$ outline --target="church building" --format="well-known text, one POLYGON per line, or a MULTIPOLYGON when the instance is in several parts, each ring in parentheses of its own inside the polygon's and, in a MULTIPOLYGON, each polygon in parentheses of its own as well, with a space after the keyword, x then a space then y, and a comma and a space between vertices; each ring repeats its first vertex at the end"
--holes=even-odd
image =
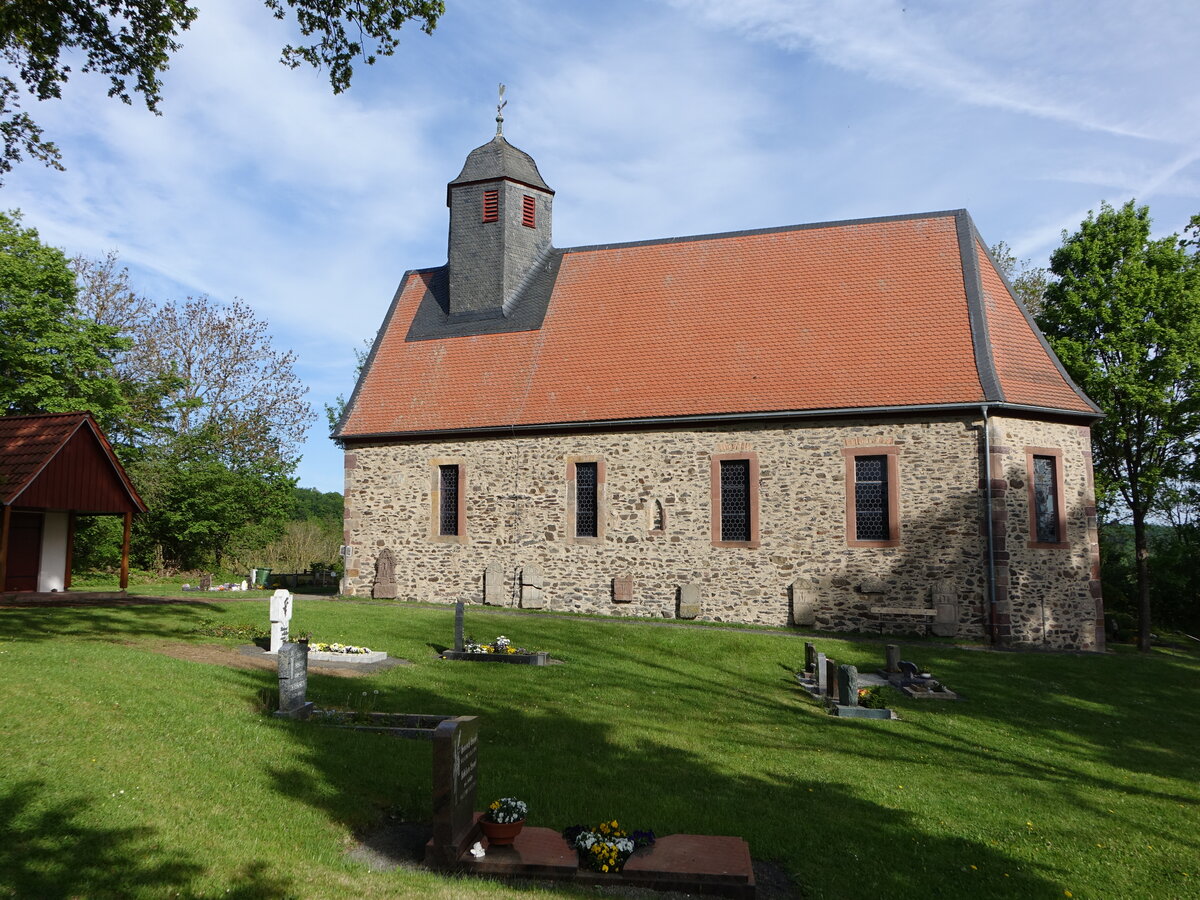
POLYGON ((922 632, 994 642, 1096 651, 1104 645, 1089 429, 1101 412, 1071 380, 1006 281, 965 209, 561 249, 552 245, 553 192, 530 157, 498 133, 471 153, 449 189, 448 263, 405 272, 335 436, 345 448, 345 593, 615 615, 693 619, 876 633, 922 632), (395 576, 377 583, 380 566, 395 576))

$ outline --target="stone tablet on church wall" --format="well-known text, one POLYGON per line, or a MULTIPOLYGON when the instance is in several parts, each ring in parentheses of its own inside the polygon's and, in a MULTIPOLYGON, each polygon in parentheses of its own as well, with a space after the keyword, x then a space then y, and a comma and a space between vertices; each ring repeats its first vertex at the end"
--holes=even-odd
POLYGON ((695 619, 702 613, 702 598, 700 586, 696 584, 686 584, 679 587, 677 617, 683 619, 695 619))
POLYGON ((521 576, 520 604, 522 608, 535 609, 541 609, 545 607, 545 597, 543 587, 543 577, 540 569, 533 565, 522 566, 521 576))
POLYGON ((484 574, 484 595, 483 602, 488 605, 504 605, 504 571, 499 562, 491 562, 486 568, 484 574))

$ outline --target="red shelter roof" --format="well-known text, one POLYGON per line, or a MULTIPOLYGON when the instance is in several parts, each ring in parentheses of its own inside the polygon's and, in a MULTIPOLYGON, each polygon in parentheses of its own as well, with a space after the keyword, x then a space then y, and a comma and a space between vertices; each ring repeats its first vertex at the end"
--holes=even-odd
POLYGON ((89 413, 79 413, 0 417, 0 504, 7 506, 67 510, 86 513, 146 512, 146 508, 96 422, 89 413))

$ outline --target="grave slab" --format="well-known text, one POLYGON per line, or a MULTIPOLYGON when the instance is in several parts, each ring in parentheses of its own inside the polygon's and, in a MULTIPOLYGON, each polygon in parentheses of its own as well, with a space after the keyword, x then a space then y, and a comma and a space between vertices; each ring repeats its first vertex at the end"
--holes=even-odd
MULTIPOLYGON (((478 837, 485 850, 484 858, 476 859, 465 850, 454 864, 440 866, 491 877, 541 878, 581 885, 635 886, 658 890, 739 898, 753 898, 756 890, 749 845, 738 837, 682 834, 660 837, 653 846, 636 851, 620 873, 602 873, 578 867, 578 854, 556 830, 526 826, 510 846, 491 847, 484 836, 478 837)), ((427 846, 426 859, 428 864, 439 866, 438 855, 432 839, 427 846)))

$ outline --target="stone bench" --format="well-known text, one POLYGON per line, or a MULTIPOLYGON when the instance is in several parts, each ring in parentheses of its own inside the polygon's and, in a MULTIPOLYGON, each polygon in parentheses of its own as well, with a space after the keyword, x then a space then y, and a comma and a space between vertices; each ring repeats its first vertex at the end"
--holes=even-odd
POLYGON ((915 618, 920 619, 925 629, 925 633, 929 635, 929 627, 931 623, 937 616, 937 610, 930 608, 900 607, 889 607, 878 606, 869 608, 869 612, 880 620, 880 632, 882 636, 885 621, 889 619, 915 618))

